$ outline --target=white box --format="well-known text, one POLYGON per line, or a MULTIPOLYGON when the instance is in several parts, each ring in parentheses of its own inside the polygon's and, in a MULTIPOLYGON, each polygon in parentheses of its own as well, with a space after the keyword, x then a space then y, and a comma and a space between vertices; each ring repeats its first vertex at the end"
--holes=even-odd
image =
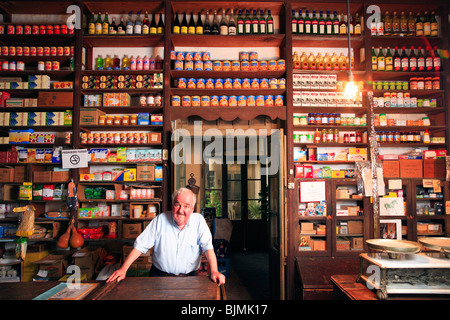
POLYGON ((300 74, 294 74, 293 77, 293 89, 301 89, 302 87, 302 75, 300 74))
POLYGON ((318 89, 321 87, 319 86, 320 82, 319 75, 317 74, 311 74, 310 77, 310 89, 318 89))
POLYGON ((319 77, 319 88, 322 89, 329 89, 328 76, 329 75, 320 74, 319 77))
POLYGON ((310 89, 311 85, 311 75, 309 74, 302 74, 301 77, 301 88, 304 89, 310 89))
POLYGON ((302 92, 300 91, 294 91, 293 94, 293 106, 302 106, 302 92))
POLYGON ((337 105, 336 96, 336 92, 327 92, 327 106, 330 107, 336 107, 337 105))
POLYGON ((319 92, 318 95, 319 95, 318 100, 318 106, 321 107, 327 107, 327 96, 328 98, 327 92, 319 92))
POLYGON ((314 91, 310 92, 310 106, 313 107, 317 107, 319 106, 318 102, 319 104, 319 92, 315 92, 314 91))
POLYGON ((311 92, 307 91, 303 91, 302 93, 301 91, 301 106, 306 107, 310 106, 311 104, 311 92))

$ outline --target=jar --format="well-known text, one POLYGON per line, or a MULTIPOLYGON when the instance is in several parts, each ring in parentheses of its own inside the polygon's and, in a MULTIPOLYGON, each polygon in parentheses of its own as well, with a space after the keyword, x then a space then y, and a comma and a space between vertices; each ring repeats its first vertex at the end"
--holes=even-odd
POLYGON ((423 77, 419 77, 418 79, 417 77, 417 90, 424 90, 425 84, 424 78, 423 77))
POLYGON ((439 77, 435 77, 433 78, 432 79, 432 89, 435 90, 440 90, 440 79, 439 77))
POLYGON ((300 116, 299 123, 301 125, 307 125, 307 117, 305 116, 300 116))
POLYGON ((142 107, 146 106, 147 98, 145 95, 146 94, 141 94, 139 100, 140 106, 142 107))
POLYGON ((322 124, 327 125, 328 123, 328 114, 324 113, 323 115, 322 113, 321 122, 322 124))
POLYGON ((424 80, 424 89, 427 90, 432 90, 432 77, 426 77, 424 80))
POLYGON ((116 125, 121 125, 121 117, 119 116, 114 116, 114 120, 113 124, 116 125))
POLYGON ((315 124, 315 114, 313 113, 309 113, 308 116, 308 124, 311 125, 315 124))
POLYGON ((359 117, 355 117, 354 120, 354 125, 356 126, 360 126, 361 124, 361 118, 359 117))
POLYGON ((317 112, 315 119, 315 124, 318 125, 322 124, 322 114, 318 113, 317 112))
POLYGON ((146 98, 146 102, 147 106, 151 107, 155 106, 155 99, 153 95, 148 95, 146 98))
POLYGON ((410 86, 411 90, 417 90, 418 88, 418 84, 417 80, 418 81, 416 77, 412 77, 414 78, 410 78, 410 86))
POLYGON ((105 125, 106 123, 106 116, 100 115, 102 116, 99 116, 98 124, 101 125, 105 125))
POLYGON ((122 125, 129 125, 129 117, 128 115, 124 115, 123 117, 122 115, 122 125))
POLYGON ((131 115, 130 118, 130 125, 137 125, 137 115, 131 115))
POLYGON ((106 117, 106 125, 113 125, 113 116, 109 115, 107 116, 106 117))

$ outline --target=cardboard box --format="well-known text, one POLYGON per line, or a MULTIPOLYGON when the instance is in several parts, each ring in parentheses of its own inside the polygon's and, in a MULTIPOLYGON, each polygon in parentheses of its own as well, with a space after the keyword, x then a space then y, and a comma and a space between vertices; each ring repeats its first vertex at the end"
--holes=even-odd
POLYGON ((357 216, 360 209, 360 207, 358 206, 341 206, 341 209, 346 210, 347 210, 349 216, 357 216))
POLYGON ((123 238, 132 239, 134 239, 138 237, 142 231, 142 224, 140 223, 124 223, 123 226, 123 238))
POLYGON ((92 280, 96 272, 97 267, 101 263, 101 259, 104 254, 104 249, 89 246, 84 248, 83 248, 73 254, 73 263, 80 268, 81 274, 85 274, 89 280, 92 280))
POLYGON ((148 137, 148 143, 161 143, 161 133, 159 132, 149 132, 148 137))
POLYGON ((154 181, 155 179, 155 166, 153 165, 137 165, 136 170, 137 168, 136 179, 138 181, 154 181))
POLYGON ((53 171, 52 174, 52 182, 65 182, 70 180, 70 171, 53 171))
POLYGON ((73 105, 73 92, 46 92, 40 91, 38 97, 38 106, 43 107, 55 106, 66 107, 72 107, 73 105))
POLYGON ((14 169, 14 182, 25 182, 26 178, 26 167, 24 166, 16 166, 14 169))
POLYGON ((398 160, 384 160, 386 161, 382 161, 383 169, 383 176, 386 178, 398 178, 400 175, 400 164, 398 160))
POLYGON ((52 171, 34 171, 33 174, 33 182, 52 182, 52 171))
POLYGON ((67 260, 65 255, 50 254, 42 259, 35 262, 34 263, 38 265, 38 273, 43 271, 46 272, 46 276, 42 276, 45 278, 59 278, 65 275, 68 264, 67 260))
POLYGON ((445 159, 424 159, 423 162, 423 177, 426 178, 445 178, 446 176, 446 166, 445 159))
POLYGON ((106 113, 102 111, 97 109, 86 108, 80 110, 80 124, 83 125, 98 125, 98 120, 100 116, 104 116, 107 114, 106 113))
POLYGON ((340 251, 345 250, 350 250, 350 241, 348 239, 342 238, 340 238, 336 240, 336 250, 340 251))
POLYGON ((313 239, 315 240, 310 240, 311 249, 314 251, 325 251, 326 249, 326 241, 324 240, 313 239))
POLYGON ((351 249, 358 250, 362 250, 363 248, 364 242, 364 238, 360 237, 355 237, 351 239, 350 245, 351 249))
POLYGON ((362 234, 363 232, 363 222, 361 221, 348 221, 348 233, 351 234, 362 234))
POLYGON ((399 160, 400 164, 400 177, 403 178, 422 178, 423 176, 423 164, 421 159, 401 159, 399 160))
POLYGON ((14 168, 0 168, 0 182, 13 182, 14 180, 14 168))

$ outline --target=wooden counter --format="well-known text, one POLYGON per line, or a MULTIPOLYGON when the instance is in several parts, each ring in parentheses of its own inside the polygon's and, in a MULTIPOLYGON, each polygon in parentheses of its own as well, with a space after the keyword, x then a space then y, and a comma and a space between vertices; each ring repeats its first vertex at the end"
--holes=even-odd
MULTIPOLYGON (((192 277, 129 277, 118 283, 116 282, 112 283, 100 282, 100 285, 85 298, 85 300, 215 300, 226 299, 224 288, 211 281, 208 277, 204 276, 192 277)), ((0 284, 0 300, 31 300, 36 297, 61 283, 57 281, 50 281, 48 282, 32 282, 6 283, 0 284)))

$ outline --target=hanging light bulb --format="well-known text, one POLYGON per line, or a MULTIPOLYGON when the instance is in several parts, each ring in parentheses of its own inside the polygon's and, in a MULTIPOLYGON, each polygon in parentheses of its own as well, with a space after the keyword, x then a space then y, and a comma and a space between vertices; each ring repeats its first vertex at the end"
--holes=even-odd
POLYGON ((349 80, 346 84, 344 93, 347 98, 355 98, 358 90, 356 85, 354 81, 353 80, 353 76, 351 72, 350 71, 349 80))

